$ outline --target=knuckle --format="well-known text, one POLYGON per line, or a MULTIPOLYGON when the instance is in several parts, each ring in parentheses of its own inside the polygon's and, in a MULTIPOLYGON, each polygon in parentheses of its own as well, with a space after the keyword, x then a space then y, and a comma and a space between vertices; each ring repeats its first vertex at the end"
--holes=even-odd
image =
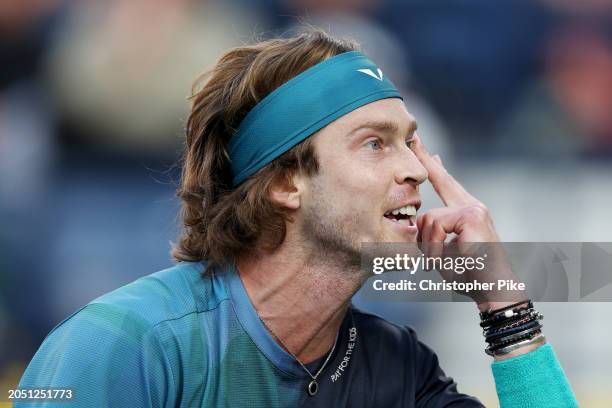
POLYGON ((432 223, 432 229, 435 230, 442 230, 442 228, 440 222, 437 220, 433 220, 432 223))
POLYGON ((480 202, 478 202, 473 205, 486 215, 488 215, 489 211, 487 207, 482 203, 480 202))
POLYGON ((466 216, 470 219, 479 222, 485 221, 489 219, 489 211, 482 203, 478 203, 473 205, 468 206, 465 210, 466 216))

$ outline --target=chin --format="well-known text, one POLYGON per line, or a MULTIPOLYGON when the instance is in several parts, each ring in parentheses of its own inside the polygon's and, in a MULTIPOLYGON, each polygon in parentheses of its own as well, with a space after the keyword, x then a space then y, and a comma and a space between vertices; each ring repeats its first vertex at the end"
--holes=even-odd
POLYGON ((416 236, 412 237, 399 236, 394 239, 395 240, 387 241, 386 242, 405 243, 417 243, 417 238, 416 236))

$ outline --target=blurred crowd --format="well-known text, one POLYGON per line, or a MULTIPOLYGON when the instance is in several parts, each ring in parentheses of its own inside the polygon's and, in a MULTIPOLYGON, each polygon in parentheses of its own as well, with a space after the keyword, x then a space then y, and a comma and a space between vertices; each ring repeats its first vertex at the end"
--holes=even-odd
POLYGON ((191 85, 196 76, 212 66, 223 51, 233 46, 275 36, 289 35, 308 23, 337 35, 354 37, 403 92, 408 109, 418 120, 420 133, 432 152, 440 153, 447 163, 520 162, 539 166, 598 165, 612 162, 612 1, 605 0, 295 0, 2 0, 0 6, 0 381, 21 371, 46 334, 59 321, 99 294, 171 264, 168 243, 176 237, 178 204, 173 195, 180 172, 179 159, 191 85))

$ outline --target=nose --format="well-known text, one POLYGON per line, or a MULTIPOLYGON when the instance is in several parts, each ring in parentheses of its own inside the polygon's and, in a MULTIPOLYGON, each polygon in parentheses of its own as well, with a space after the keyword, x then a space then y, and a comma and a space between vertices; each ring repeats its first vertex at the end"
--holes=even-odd
POLYGON ((410 148, 406 147, 399 155, 395 173, 395 181, 399 184, 409 183, 415 187, 427 180, 428 176, 428 172, 414 153, 410 148))

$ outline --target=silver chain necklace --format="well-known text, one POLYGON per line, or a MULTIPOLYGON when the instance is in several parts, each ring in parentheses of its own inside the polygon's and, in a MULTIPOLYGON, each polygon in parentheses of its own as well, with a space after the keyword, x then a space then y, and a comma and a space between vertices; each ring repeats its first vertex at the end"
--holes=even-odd
POLYGON ((330 359, 334 352, 336 346, 340 331, 336 335, 333 346, 327 357, 324 362, 315 375, 313 375, 310 371, 305 365, 286 345, 271 329, 263 320, 258 314, 259 319, 262 323, 279 343, 283 346, 300 365, 312 379, 307 387, 307 391, 310 396, 313 396, 317 394, 319 386, 317 380, 317 379, 321 373, 327 365, 330 359))

